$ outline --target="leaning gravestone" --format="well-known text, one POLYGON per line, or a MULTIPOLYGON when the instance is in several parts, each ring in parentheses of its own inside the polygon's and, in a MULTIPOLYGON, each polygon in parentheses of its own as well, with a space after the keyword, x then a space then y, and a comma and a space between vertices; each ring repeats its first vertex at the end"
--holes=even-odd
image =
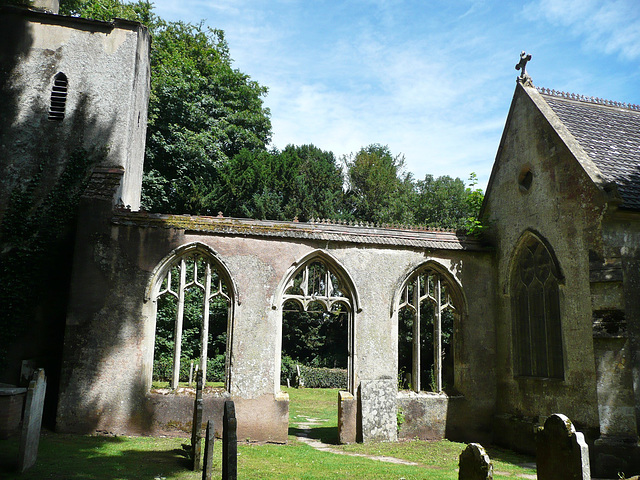
POLYGON ((43 369, 37 369, 34 373, 29 385, 27 392, 19 450, 19 471, 23 472, 32 466, 35 462, 37 457, 41 427, 43 410, 46 388, 46 377, 43 369))
POLYGON ((222 480, 237 480, 237 421, 235 415, 235 406, 233 401, 227 400, 224 405, 223 424, 223 443, 222 448, 223 452, 222 465, 222 480))
POLYGON ((539 480, 591 480, 588 447, 581 432, 576 432, 574 425, 564 414, 552 414, 545 422, 543 429, 538 432, 536 438, 536 452, 537 474, 539 480))
POLYGON ((489 457, 483 447, 479 444, 475 443, 470 443, 460 455, 459 460, 459 471, 458 480, 489 480, 493 479, 493 467, 489 457))
POLYGON ((203 388, 203 382, 202 371, 196 373, 196 398, 194 404, 194 410, 192 427, 191 446, 191 454, 193 463, 192 468, 196 472, 201 469, 201 439, 202 437, 201 430, 203 415, 203 400, 202 396, 203 388))

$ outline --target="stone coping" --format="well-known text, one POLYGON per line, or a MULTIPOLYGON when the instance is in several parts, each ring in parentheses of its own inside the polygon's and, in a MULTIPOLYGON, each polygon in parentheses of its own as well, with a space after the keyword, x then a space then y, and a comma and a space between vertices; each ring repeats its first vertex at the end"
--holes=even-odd
POLYGON ((154 214, 143 212, 132 212, 125 210, 116 210, 111 218, 112 224, 154 228, 180 229, 186 232, 235 236, 271 237, 330 241, 352 243, 422 248, 437 250, 485 251, 489 249, 476 238, 459 232, 395 227, 388 227, 336 224, 338 223, 312 223, 258 220, 224 217, 154 214))

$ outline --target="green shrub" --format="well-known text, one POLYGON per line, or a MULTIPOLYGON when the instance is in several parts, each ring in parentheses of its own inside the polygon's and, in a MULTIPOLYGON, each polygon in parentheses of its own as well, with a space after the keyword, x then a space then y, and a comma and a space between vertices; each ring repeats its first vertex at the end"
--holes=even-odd
POLYGON ((207 359, 207 381, 220 382, 225 382, 225 354, 219 354, 214 357, 207 359))
POLYGON ((287 385, 287 379, 289 379, 292 386, 295 385, 296 371, 296 364, 300 363, 297 362, 290 357, 285 355, 283 355, 281 359, 281 385, 287 385))
POLYGON ((304 386, 308 388, 333 388, 346 389, 348 385, 348 373, 346 369, 314 368, 316 367, 301 366, 301 374, 304 382, 304 386))
MULTIPOLYGON (((173 374, 173 358, 170 356, 164 356, 154 360, 153 376, 152 377, 153 381, 171 381, 173 374)), ((190 366, 192 359, 182 357, 180 366, 179 381, 188 382, 189 378, 190 366)), ((194 368, 193 379, 195 382, 195 366, 200 360, 194 360, 194 368)))

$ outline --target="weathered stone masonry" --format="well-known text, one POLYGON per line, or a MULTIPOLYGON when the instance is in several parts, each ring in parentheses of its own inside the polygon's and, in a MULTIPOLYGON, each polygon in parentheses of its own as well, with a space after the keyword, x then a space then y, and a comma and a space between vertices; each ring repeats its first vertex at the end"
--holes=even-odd
MULTIPOLYGON (((199 245, 210 252, 228 272, 236 289, 233 310, 229 382, 227 395, 237 403, 240 439, 287 441, 288 401, 280 391, 279 380, 283 287, 300 266, 316 257, 339 269, 352 284, 356 295, 353 318, 352 393, 359 394, 362 383, 369 385, 370 396, 361 396, 362 411, 382 401, 391 406, 400 401, 407 412, 408 434, 442 438, 444 434, 463 436, 473 432, 486 439, 490 432, 488 420, 493 409, 491 392, 495 387, 492 371, 484 366, 493 359, 494 348, 491 321, 493 279, 490 255, 474 240, 446 232, 428 232, 336 225, 254 221, 220 218, 151 215, 126 212, 109 215, 108 203, 86 198, 87 217, 79 231, 75 278, 66 336, 63 384, 58 415, 58 429, 74 431, 150 432, 189 420, 171 417, 166 398, 149 393, 154 335, 154 306, 148 294, 156 266, 187 245, 199 245), (459 396, 452 400, 437 394, 404 394, 397 398, 397 311, 399 289, 415 269, 430 263, 446 273, 464 294, 483 300, 467 303, 466 296, 455 335, 455 375, 459 396), (425 425, 419 415, 439 404, 436 425, 425 425), (392 388, 372 388, 372 382, 389 382, 392 388), (102 202, 103 212, 96 211, 102 202)), ((362 418, 361 433, 363 440, 395 440, 397 424, 394 408, 362 418)))

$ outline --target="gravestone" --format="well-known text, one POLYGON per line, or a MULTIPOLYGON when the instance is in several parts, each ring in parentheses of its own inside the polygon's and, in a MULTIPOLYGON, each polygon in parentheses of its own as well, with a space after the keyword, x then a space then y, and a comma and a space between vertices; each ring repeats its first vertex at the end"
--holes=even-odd
POLYGON ((237 421, 235 415, 235 407, 233 401, 227 400, 224 405, 223 424, 223 443, 222 448, 223 452, 222 465, 222 480, 237 480, 237 421))
POLYGON ((537 446, 536 451, 537 475, 539 480, 591 480, 588 447, 582 433, 576 431, 574 425, 564 414, 553 414, 545 421, 543 429, 537 432, 536 439, 537 446))
POLYGON ((19 452, 19 462, 18 467, 20 472, 23 472, 32 466, 35 462, 37 457, 41 427, 46 387, 46 377, 43 369, 37 369, 34 374, 27 391, 23 421, 19 452))
POLYGON ((493 467, 488 455, 482 446, 476 443, 470 443, 460 455, 459 460, 459 480, 488 480, 493 479, 493 467))
POLYGON ((215 439, 214 432, 214 425, 210 419, 207 423, 205 441, 205 449, 204 454, 203 469, 202 480, 212 480, 213 457, 214 439, 215 439))
POLYGON ((196 373, 196 398, 194 404, 194 410, 192 427, 191 446, 191 452, 193 464, 192 469, 196 471, 201 469, 201 442, 202 436, 201 431, 203 415, 203 401, 202 394, 203 386, 202 371, 196 373))

